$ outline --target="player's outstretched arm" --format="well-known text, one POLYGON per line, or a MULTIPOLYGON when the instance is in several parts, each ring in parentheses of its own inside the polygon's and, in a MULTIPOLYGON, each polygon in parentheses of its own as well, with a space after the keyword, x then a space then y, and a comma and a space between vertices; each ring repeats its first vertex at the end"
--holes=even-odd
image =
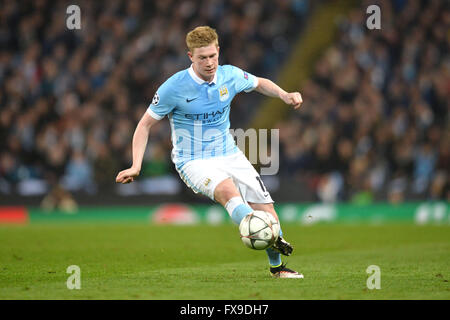
POLYGON ((289 93, 281 88, 276 84, 270 80, 265 78, 258 78, 258 86, 254 89, 260 93, 270 97, 277 97, 284 101, 286 104, 291 105, 296 109, 300 107, 303 101, 300 92, 293 92, 289 93))
POLYGON ((146 112, 139 122, 136 128, 133 136, 132 147, 132 152, 133 162, 132 166, 128 169, 122 171, 118 174, 116 178, 116 182, 124 184, 129 183, 134 181, 134 178, 138 176, 140 172, 143 158, 147 144, 150 129, 152 125, 159 121, 152 117, 146 112))

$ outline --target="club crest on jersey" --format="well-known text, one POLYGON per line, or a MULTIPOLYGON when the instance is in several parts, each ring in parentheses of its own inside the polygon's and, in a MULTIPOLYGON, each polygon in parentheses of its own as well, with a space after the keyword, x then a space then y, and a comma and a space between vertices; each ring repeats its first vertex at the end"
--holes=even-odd
POLYGON ((226 101, 229 97, 229 93, 227 88, 225 85, 219 88, 220 100, 221 101, 226 101))

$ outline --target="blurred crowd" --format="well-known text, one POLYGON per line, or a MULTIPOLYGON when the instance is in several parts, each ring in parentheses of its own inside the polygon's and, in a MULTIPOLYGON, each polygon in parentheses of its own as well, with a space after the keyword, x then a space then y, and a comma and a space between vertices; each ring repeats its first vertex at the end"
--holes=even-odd
POLYGON ((281 176, 294 176, 314 190, 317 200, 331 202, 344 200, 359 203, 369 203, 379 199, 397 203, 409 199, 443 199, 450 201, 449 171, 450 167, 450 10, 448 1, 417 1, 396 0, 392 1, 366 1, 339 22, 339 32, 337 39, 316 64, 314 74, 302 89, 304 104, 301 111, 290 115, 289 119, 279 123, 282 152, 281 176), (372 4, 377 4, 381 9, 381 30, 369 30, 366 26, 367 15, 365 9, 372 4))
MULTIPOLYGON (((123 186, 113 184, 117 172, 131 165, 131 141, 135 126, 145 111, 159 85, 174 73, 189 66, 185 43, 185 33, 199 25, 209 25, 217 29, 221 46, 220 64, 233 64, 256 75, 276 79, 276 72, 290 52, 290 46, 300 35, 312 3, 308 0, 246 1, 241 0, 175 1, 168 0, 150 1, 132 0, 76 1, 81 10, 81 30, 67 30, 66 23, 68 2, 43 0, 15 1, 2 1, 0 12, 0 194, 47 195, 42 204, 51 208, 61 199, 69 209, 75 207, 69 193, 80 192, 94 195, 110 189, 123 194, 172 194, 180 192, 181 184, 170 160, 170 129, 167 121, 161 121, 152 129, 139 184, 123 186)), ((399 202, 409 199, 449 199, 450 137, 449 107, 450 95, 450 14, 448 1, 367 0, 338 22, 339 32, 335 41, 318 60, 312 77, 301 89, 304 101, 302 108, 274 126, 280 128, 281 160, 279 179, 293 178, 313 191, 318 201, 331 202, 343 200, 364 203, 380 200, 399 202), (366 26, 366 7, 375 3, 381 7, 381 30, 369 30, 366 26)), ((245 128, 258 106, 258 94, 238 95, 233 102, 232 127, 245 128)))
MULTIPOLYGON (((81 11, 81 30, 68 30, 66 25, 68 1, 31 0, 25 1, 6 0, 1 3, 0 14, 0 194, 40 195, 50 193, 51 199, 43 201, 51 207, 60 198, 70 197, 68 192, 81 192, 92 194, 112 188, 117 172, 131 165, 131 142, 135 126, 145 111, 159 85, 174 73, 189 66, 190 62, 186 54, 185 33, 199 25, 210 25, 218 31, 221 49, 220 64, 231 63, 260 76, 273 75, 288 53, 292 42, 296 39, 310 5, 309 0, 245 1, 241 0, 175 1, 170 0, 144 1, 138 0, 76 1, 81 11)), ((180 189, 170 159, 170 131, 167 121, 161 121, 152 130, 142 172, 143 182, 140 186, 149 193, 176 192, 180 189), (145 183, 146 176, 152 178, 145 183)), ((235 121, 247 121, 251 115, 251 94, 234 100, 235 121)), ((140 193, 131 186, 123 189, 123 193, 140 193)))

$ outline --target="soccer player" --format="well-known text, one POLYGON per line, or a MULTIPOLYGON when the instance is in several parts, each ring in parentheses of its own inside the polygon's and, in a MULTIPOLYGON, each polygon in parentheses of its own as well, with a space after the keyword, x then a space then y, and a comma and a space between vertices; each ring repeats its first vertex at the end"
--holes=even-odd
MULTIPOLYGON (((132 182, 139 174, 151 127, 167 115, 170 123, 172 143, 172 160, 181 178, 195 193, 199 192, 225 207, 234 223, 239 224, 244 217, 256 210, 268 211, 279 221, 270 195, 266 190, 257 172, 237 146, 229 130, 230 126, 229 116, 231 102, 235 95, 243 91, 248 92, 254 90, 269 97, 278 97, 295 109, 299 108, 302 102, 302 98, 299 92, 288 93, 270 80, 257 77, 234 66, 218 64, 219 48, 218 36, 215 30, 207 26, 200 26, 189 32, 186 37, 189 57, 192 63, 190 67, 173 75, 160 86, 155 94, 151 103, 137 126, 133 136, 132 147, 133 164, 130 168, 119 172, 115 181, 124 184, 132 182)), ((281 260, 281 254, 288 256, 293 252, 293 246, 284 240, 280 230, 280 235, 274 245, 266 250, 269 260, 271 276, 281 278, 303 278, 302 274, 287 268, 281 260)))

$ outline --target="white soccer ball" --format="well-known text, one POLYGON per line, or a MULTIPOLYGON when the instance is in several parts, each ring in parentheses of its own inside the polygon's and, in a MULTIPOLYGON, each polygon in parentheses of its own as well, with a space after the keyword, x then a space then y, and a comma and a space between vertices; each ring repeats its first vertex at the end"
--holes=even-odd
POLYGON ((272 246, 279 236, 280 226, 275 217, 270 213, 263 211, 256 210, 243 218, 239 226, 240 236, 244 245, 252 249, 262 250, 272 246))

